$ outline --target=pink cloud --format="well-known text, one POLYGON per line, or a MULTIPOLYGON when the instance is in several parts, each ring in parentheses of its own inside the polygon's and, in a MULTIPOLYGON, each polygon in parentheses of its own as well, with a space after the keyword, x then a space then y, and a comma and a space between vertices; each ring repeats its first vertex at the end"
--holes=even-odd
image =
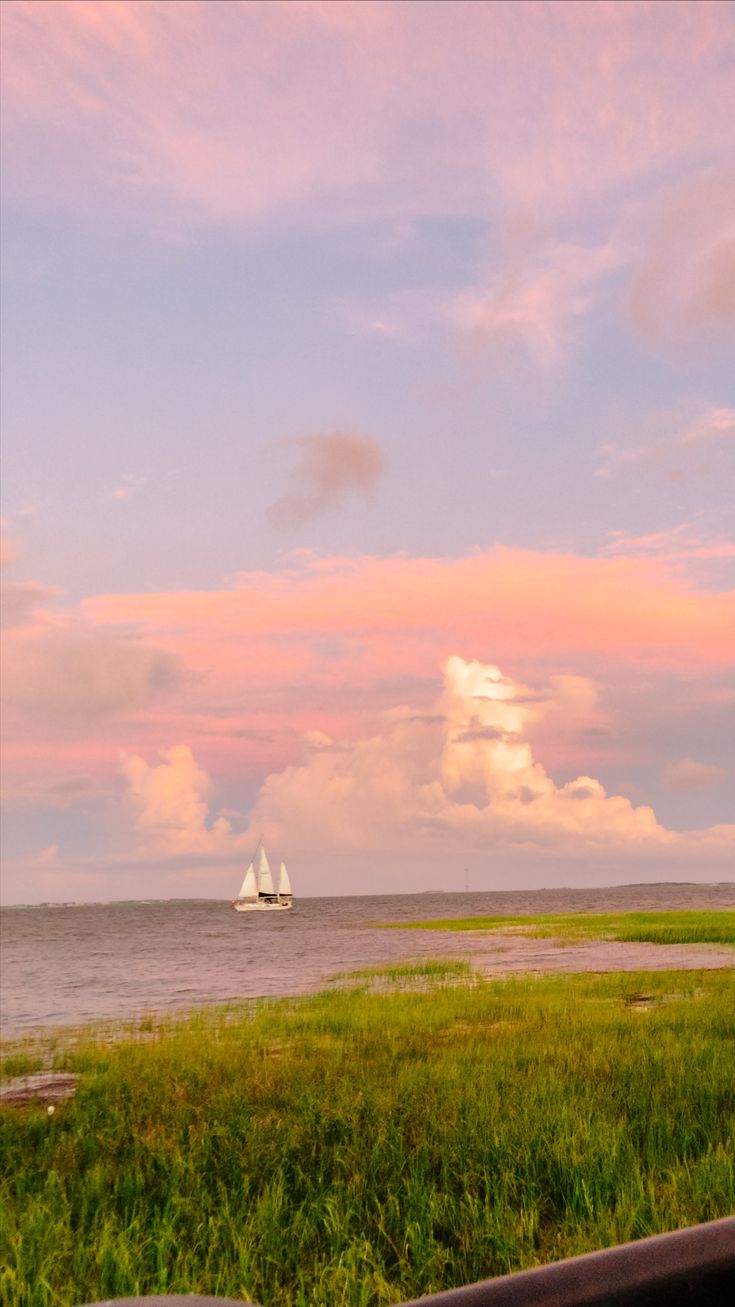
POLYGON ((668 764, 663 769, 662 778, 665 789, 673 792, 684 793, 715 788, 721 785, 725 778, 725 771, 721 767, 686 758, 674 763, 668 764))
POLYGON ((461 558, 301 558, 280 572, 242 573, 231 590, 217 592, 97 596, 84 602, 85 615, 98 628, 134 624, 156 647, 175 650, 189 668, 202 674, 216 665, 220 681, 233 676, 257 686, 305 679, 328 685, 349 666, 354 683, 365 684, 377 676, 428 675, 452 643, 497 649, 502 659, 576 661, 592 652, 631 664, 723 666, 731 662, 732 595, 696 590, 669 574, 664 562, 645 557, 585 557, 500 548, 461 558), (337 639, 331 653, 324 653, 323 639, 337 639))
MULTIPOLYGON (((735 38, 728 6, 706 1, 662 5, 530 3, 427 5, 341 0, 338 5, 147 0, 146 5, 97 0, 12 0, 4 6, 5 194, 24 203, 87 209, 107 226, 123 217, 176 241, 203 227, 285 221, 388 221, 403 232, 426 216, 472 216, 508 233, 526 231, 526 248, 508 248, 501 262, 440 302, 410 287, 388 305, 352 306, 347 316, 372 333, 395 338, 416 332, 415 321, 457 325, 487 359, 518 352, 549 373, 559 369, 619 271, 634 264, 630 301, 631 321, 648 338, 664 344, 733 323, 731 185, 723 171, 731 152, 735 97, 727 63, 735 38), (657 225, 650 208, 671 177, 687 178, 663 205, 657 225), (588 232, 569 239, 569 217, 588 232), (641 251, 641 229, 648 229, 648 248, 641 251), (692 171, 712 170, 691 183, 692 171)), ((277 519, 308 509, 310 495, 296 491, 273 509, 277 519)), ((111 492, 122 501, 130 498, 131 487, 123 483, 111 492)))
POLYGON ((4 74, 9 148, 6 164, 13 194, 66 204, 121 206, 172 227, 249 220, 301 210, 331 218, 456 213, 486 214, 498 186, 508 208, 560 213, 703 156, 716 161, 730 146, 733 94, 727 65, 734 38, 728 7, 707 1, 672 5, 458 4, 419 7, 397 3, 283 4, 125 3, 63 0, 19 0, 5 5, 4 74))
POLYGON ((722 475, 725 461, 732 451, 724 442, 735 440, 735 409, 724 406, 713 406, 697 409, 691 405, 682 405, 679 410, 649 416, 640 435, 639 443, 627 444, 613 442, 599 448, 600 462, 595 471, 596 476, 608 479, 629 471, 638 476, 645 471, 669 480, 680 480, 686 477, 707 474, 722 475))
POLYGON ((5 703, 49 718, 70 717, 80 723, 92 721, 102 715, 131 711, 146 703, 159 692, 174 685, 178 674, 175 658, 169 653, 147 648, 139 642, 97 631, 69 629, 22 637, 6 642, 3 693, 5 703))
POLYGON ((699 270, 698 284, 692 288, 688 305, 689 320, 696 325, 711 323, 735 323, 735 238, 722 240, 708 252, 699 270))
POLYGON ((641 535, 634 535, 620 531, 611 532, 609 541, 604 551, 606 555, 645 558, 656 558, 673 570, 673 565, 684 563, 690 566, 698 561, 713 562, 735 558, 735 542, 725 539, 707 537, 697 533, 696 528, 688 523, 667 530, 641 535))
POLYGON ((4 534, 0 536, 0 567, 6 567, 15 560, 17 553, 15 542, 4 534))
POLYGON ((691 425, 678 435, 679 442, 683 445, 718 439, 735 439, 735 409, 727 407, 716 407, 707 411, 699 417, 692 421, 691 425))
POLYGON ((260 834, 279 846, 298 849, 302 859, 345 854, 426 856, 428 865, 450 852, 455 859, 472 852, 519 860, 529 855, 604 860, 612 864, 621 857, 647 860, 685 856, 693 850, 715 863, 735 848, 735 827, 722 825, 688 834, 664 829, 649 806, 636 806, 623 794, 609 794, 598 779, 586 773, 558 785, 533 753, 527 730, 539 712, 562 712, 571 687, 561 683, 557 702, 547 689, 538 693, 502 674, 498 667, 451 656, 444 666, 444 691, 428 713, 395 707, 377 717, 372 733, 338 745, 322 732, 311 732, 305 761, 266 776, 254 805, 247 830, 235 835, 228 819, 210 814, 211 782, 188 747, 180 745, 161 752, 162 761, 149 766, 141 757, 125 757, 121 764, 140 842, 135 857, 155 863, 199 866, 202 860, 222 864, 240 861, 260 834))
MULTIPOLYGON (((733 594, 695 588, 670 570, 671 542, 619 542, 620 556, 585 557, 503 549, 456 559, 294 557, 281 571, 242 574, 229 590, 96 596, 71 613, 60 607, 55 620, 5 633, 10 658, 4 678, 5 785, 12 802, 53 806, 108 799, 114 791, 118 753, 149 761, 172 739, 190 754, 136 764, 137 810, 152 841, 165 784, 189 788, 192 842, 224 853, 235 838, 195 806, 207 798, 197 770, 247 789, 314 754, 330 757, 385 729, 386 711, 425 719, 426 732, 435 728, 436 669, 454 646, 513 668, 517 708, 522 679, 534 687, 522 705, 524 739, 553 766, 587 773, 594 759, 633 757, 611 734, 622 689, 647 685, 646 697, 688 677, 687 695, 692 712, 703 693, 700 680, 732 665, 733 594), (68 777, 87 778, 73 794, 58 789, 68 777)), ((463 726, 481 742, 494 722, 463 726)), ((636 699, 623 712, 641 712, 636 699)))
POLYGON ((118 761, 120 745, 113 730, 103 734, 78 738, 56 732, 49 726, 33 738, 25 720, 6 711, 4 724, 2 783, 2 803, 5 810, 22 807, 58 810, 92 802, 106 802, 119 792, 118 761))
POLYGON ((109 797, 116 755, 122 742, 161 730, 157 711, 175 712, 180 669, 175 653, 151 647, 129 632, 104 630, 64 607, 60 591, 30 582, 18 582, 3 591, 2 661, 3 804, 58 808, 109 797), (45 606, 54 599, 54 609, 45 606))
POLYGON ((230 822, 222 816, 210 821, 206 797, 211 788, 210 778, 196 762, 190 748, 183 744, 161 751, 162 762, 150 766, 141 757, 124 755, 120 762, 120 770, 127 784, 129 796, 135 811, 135 826, 141 841, 141 850, 145 855, 174 856, 231 852, 235 855, 244 847, 242 839, 234 839, 230 822))
MULTIPOLYGON (((493 666, 452 656, 445 665, 445 690, 432 715, 417 715, 404 708, 386 714, 373 734, 354 741, 350 749, 317 748, 306 762, 267 777, 254 807, 250 828, 266 831, 270 839, 306 850, 399 851, 405 847, 434 856, 443 849, 457 858, 472 848, 506 854, 532 851, 584 857, 656 856, 687 844, 688 838, 662 828, 650 807, 636 807, 623 795, 609 795, 598 779, 585 774, 558 786, 533 754, 525 734, 531 712, 527 687, 519 686, 493 666)), ((727 844, 735 851, 735 826, 695 834, 703 850, 710 843, 717 858, 727 844)))
POLYGON ((357 491, 369 494, 373 492, 383 472, 384 459, 380 444, 371 436, 343 433, 332 433, 298 439, 291 443, 299 448, 302 456, 290 476, 291 489, 269 506, 268 515, 274 527, 287 530, 341 506, 344 498, 357 491))
POLYGON ((53 622, 46 608, 47 603, 61 593, 57 588, 42 585, 32 582, 14 582, 3 585, 0 600, 2 607, 2 625, 4 630, 18 627, 33 628, 42 623, 47 626, 53 622))
POLYGON ((624 254, 612 244, 586 247, 559 243, 509 258, 500 273, 492 277, 488 286, 463 292, 455 302, 454 315, 458 324, 478 350, 491 355, 506 352, 520 346, 545 370, 555 370, 573 345, 581 324, 598 302, 601 284, 626 262, 624 254))
POLYGON ((673 191, 659 210, 649 238, 649 247, 638 264, 630 288, 630 312, 634 324, 644 336, 658 343, 679 343, 698 328, 731 329, 735 324, 735 173, 722 171, 710 173, 673 191))
POLYGON ((452 646, 492 656, 549 689, 548 698, 565 709, 530 722, 529 730, 553 759, 580 760, 592 750, 609 755, 616 745, 597 734, 593 746, 583 733, 608 729, 610 708, 599 705, 596 681, 618 686, 633 681, 708 674, 732 665, 733 595, 712 590, 699 591, 669 570, 682 564, 647 556, 646 545, 626 551, 621 540, 619 557, 589 558, 502 549, 456 559, 318 559, 303 555, 279 572, 242 574, 231 591, 95 597, 84 604, 87 620, 97 630, 134 629, 145 646, 169 652, 183 670, 179 691, 115 738, 144 750, 172 737, 192 744, 216 774, 260 776, 300 758, 306 733, 317 730, 342 743, 357 737, 375 713, 407 701, 428 708, 433 699, 436 669, 452 646))

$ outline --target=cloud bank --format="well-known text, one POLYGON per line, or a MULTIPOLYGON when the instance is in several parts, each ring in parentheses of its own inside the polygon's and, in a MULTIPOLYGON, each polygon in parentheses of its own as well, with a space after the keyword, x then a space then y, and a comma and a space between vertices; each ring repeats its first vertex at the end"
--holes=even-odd
POLYGON ((335 218, 486 212, 498 189, 507 205, 529 211, 569 212, 703 154, 716 163, 731 146, 732 90, 727 58, 735 43, 730 7, 719 3, 579 6, 565 3, 415 5, 347 0, 339 4, 229 4, 220 0, 95 4, 61 0, 17 0, 4 6, 4 73, 7 127, 6 174, 12 196, 60 205, 120 208, 141 218, 182 226, 257 221, 296 212, 335 218))
MULTIPOLYGON (((165 860, 207 856, 218 861, 238 860, 260 835, 303 858, 348 853, 370 860, 377 855, 460 859, 464 854, 501 855, 506 864, 530 856, 639 866, 696 850, 707 866, 735 853, 735 826, 719 826, 689 834, 665 829, 650 806, 635 806, 625 795, 609 794, 598 779, 585 773, 558 784, 535 756, 528 738, 529 727, 537 717, 563 710, 569 687, 558 685, 558 698, 504 676, 498 667, 453 655, 444 664, 444 690, 430 714, 399 707, 383 713, 373 734, 349 742, 314 733, 305 741, 306 761, 267 776, 254 805, 247 830, 236 834, 225 817, 211 818, 207 799, 211 782, 185 745, 163 751, 162 762, 151 766, 138 756, 123 759, 122 770, 134 808, 141 855, 165 860)), ((687 764, 690 782, 697 764, 687 764)), ((683 765, 671 772, 683 778, 683 765)))
MULTIPOLYGON (((120 774, 126 785, 131 866, 215 867, 237 862, 261 832, 317 861, 320 847, 357 858, 356 886, 372 850, 397 848, 403 865, 420 849, 428 862, 455 849, 502 850, 505 859, 587 856, 606 862, 627 850, 625 867, 671 857, 686 875, 702 876, 727 846, 727 828, 710 825, 695 836, 668 829, 686 823, 690 795, 703 804, 691 824, 726 818, 727 719, 732 707, 733 594, 694 587, 673 570, 698 542, 618 539, 618 557, 585 557, 503 549, 457 558, 319 558, 301 554, 279 571, 243 573, 229 590, 95 596, 76 609, 29 589, 22 623, 4 632, 4 786, 13 805, 54 814, 78 806, 94 840, 113 827, 121 857, 126 845, 119 809, 120 774), (436 703, 436 669, 451 647, 493 649, 514 680, 486 664, 449 659, 444 695, 436 703), (666 822, 624 797, 633 793, 667 805, 666 822)), ((61 835, 56 869, 75 874, 61 835)), ((104 876, 103 845, 94 845, 95 876, 104 876)), ((320 886, 326 893, 341 874, 338 866, 320 886)))
POLYGON ((407 846, 551 850, 573 856, 595 850, 613 854, 630 847, 639 853, 664 847, 677 838, 660 826, 651 807, 634 807, 625 796, 609 796, 598 780, 585 774, 558 786, 533 754, 526 737, 530 722, 542 711, 543 697, 509 678, 494 666, 451 656, 444 666, 444 691, 432 714, 418 718, 409 708, 386 713, 379 733, 334 750, 319 746, 305 764, 268 777, 254 808, 253 824, 306 848, 389 849, 407 846))

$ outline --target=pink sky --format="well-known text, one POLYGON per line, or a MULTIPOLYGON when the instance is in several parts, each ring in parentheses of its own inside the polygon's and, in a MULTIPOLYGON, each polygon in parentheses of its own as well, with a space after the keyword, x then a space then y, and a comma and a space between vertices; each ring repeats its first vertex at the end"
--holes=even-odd
POLYGON ((253 841, 264 831, 305 894, 444 888, 447 865, 468 862, 475 888, 660 879, 709 880, 732 876, 735 596, 733 588, 735 236, 735 22, 731 5, 715 3, 430 3, 420 0, 160 4, 159 0, 8 0, 4 7, 3 98, 5 341, 3 533, 5 900, 230 894, 253 841))

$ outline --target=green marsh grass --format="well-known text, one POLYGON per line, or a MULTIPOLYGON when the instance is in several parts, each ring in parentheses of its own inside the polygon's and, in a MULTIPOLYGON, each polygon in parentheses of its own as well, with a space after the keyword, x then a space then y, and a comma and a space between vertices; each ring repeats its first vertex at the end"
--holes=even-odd
POLYGON ((43 1069, 43 1058, 31 1052, 19 1051, 10 1053, 0 1059, 0 1076, 10 1078, 29 1075, 43 1069))
POLYGON ((609 913, 574 913, 531 915, 486 916, 401 923, 384 923, 386 928, 424 930, 506 932, 521 933, 538 938, 560 938, 566 941, 579 941, 592 938, 629 942, 648 942, 656 944, 693 944, 706 943, 735 945, 735 910, 711 911, 676 911, 609 913))
POLYGON ((49 1117, 42 1107, 0 1110, 0 1265, 0 1299, 10 1307, 62 1307, 121 1295, 194 1292, 255 1299, 266 1307, 373 1307, 729 1213, 735 1208, 735 985, 726 970, 495 980, 449 983, 377 993, 341 986, 316 996, 201 1012, 115 1044, 90 1039, 55 1057, 80 1075, 78 1094, 49 1117))
POLYGON ((355 970, 348 973, 338 973, 332 978, 334 983, 374 991, 417 989, 456 983, 460 979, 469 983, 474 980, 475 974, 471 963, 465 960, 431 959, 421 959, 403 963, 381 965, 355 970))

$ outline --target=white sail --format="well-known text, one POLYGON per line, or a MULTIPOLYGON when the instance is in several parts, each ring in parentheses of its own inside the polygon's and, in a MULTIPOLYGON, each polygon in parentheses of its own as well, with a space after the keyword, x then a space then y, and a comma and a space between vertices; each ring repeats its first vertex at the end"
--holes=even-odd
POLYGON ((281 861, 279 871, 279 897, 292 896, 292 890, 287 870, 284 862, 281 861))
POLYGON ((279 865, 279 894, 274 893, 273 878, 267 856, 261 840, 251 863, 248 866, 237 898, 231 901, 236 912, 245 914, 289 910, 293 905, 293 897, 289 878, 284 862, 279 865))
POLYGON ((256 900, 258 891, 254 866, 252 861, 247 868, 238 896, 239 899, 249 899, 256 900))
POLYGON ((274 895, 275 893, 271 871, 265 851, 264 847, 260 843, 256 855, 256 866, 255 871, 259 893, 262 895, 274 895))

